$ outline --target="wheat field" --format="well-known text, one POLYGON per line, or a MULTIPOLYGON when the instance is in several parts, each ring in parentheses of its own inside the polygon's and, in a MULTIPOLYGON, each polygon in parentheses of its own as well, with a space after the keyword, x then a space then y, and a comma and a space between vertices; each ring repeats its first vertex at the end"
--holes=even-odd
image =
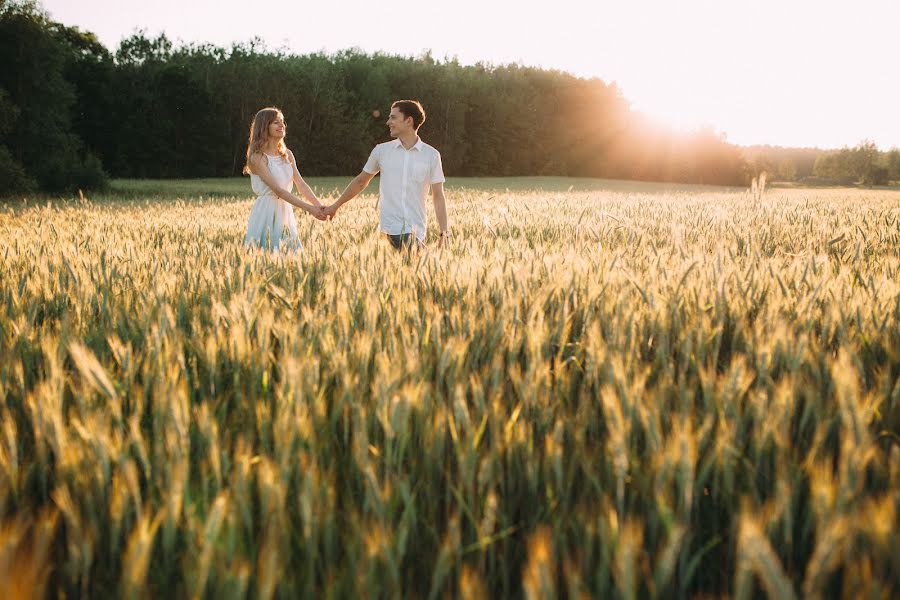
POLYGON ((0 210, 0 597, 381 598, 899 597, 900 590, 900 193, 890 191, 774 189, 767 192, 489 191, 460 188, 448 194, 455 237, 450 249, 397 254, 378 235, 374 196, 357 199, 328 224, 301 217, 302 254, 247 252, 240 245, 251 201, 242 197, 50 202, 0 210))

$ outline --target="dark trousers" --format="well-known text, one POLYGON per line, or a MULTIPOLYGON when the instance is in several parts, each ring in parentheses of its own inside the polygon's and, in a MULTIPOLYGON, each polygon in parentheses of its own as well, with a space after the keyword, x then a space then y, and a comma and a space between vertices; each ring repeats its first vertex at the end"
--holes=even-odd
POLYGON ((396 235, 386 234, 388 239, 393 247, 398 250, 406 250, 423 248, 424 244, 417 239, 413 233, 405 233, 396 235))

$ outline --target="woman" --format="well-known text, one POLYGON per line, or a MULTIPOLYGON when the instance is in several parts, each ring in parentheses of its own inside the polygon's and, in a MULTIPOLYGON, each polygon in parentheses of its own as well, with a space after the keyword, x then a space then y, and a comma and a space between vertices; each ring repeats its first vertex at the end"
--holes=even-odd
POLYGON ((255 246, 274 250, 303 248, 298 237, 295 215, 289 204, 296 206, 322 220, 326 218, 322 210, 322 204, 298 171, 293 153, 285 145, 286 126, 282 112, 276 108, 264 108, 257 112, 251 125, 247 150, 247 161, 242 173, 250 175, 252 188, 258 197, 252 209, 244 242, 245 246, 255 246), (305 202, 291 193, 295 183, 298 191, 309 203, 305 202), (288 231, 287 239, 282 239, 285 226, 288 231))

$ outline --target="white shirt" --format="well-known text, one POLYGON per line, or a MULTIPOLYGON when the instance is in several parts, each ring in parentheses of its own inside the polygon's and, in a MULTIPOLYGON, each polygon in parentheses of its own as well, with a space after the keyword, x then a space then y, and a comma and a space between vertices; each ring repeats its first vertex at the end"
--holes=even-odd
POLYGON ((371 174, 381 173, 379 190, 380 198, 380 222, 382 231, 392 235, 407 233, 414 233, 417 239, 424 240, 427 227, 426 196, 432 184, 445 182, 440 154, 436 149, 424 142, 419 138, 414 146, 408 150, 404 148, 399 139, 377 145, 372 151, 363 170, 371 174))

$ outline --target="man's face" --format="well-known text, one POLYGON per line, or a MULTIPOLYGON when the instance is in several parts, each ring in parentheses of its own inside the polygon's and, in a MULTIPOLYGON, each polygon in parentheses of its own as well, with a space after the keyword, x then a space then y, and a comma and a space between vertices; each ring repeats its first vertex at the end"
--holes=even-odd
POLYGON ((410 117, 405 117, 404 115, 397 107, 392 108, 389 116, 387 122, 391 136, 395 138, 408 132, 413 129, 412 118, 410 117))

